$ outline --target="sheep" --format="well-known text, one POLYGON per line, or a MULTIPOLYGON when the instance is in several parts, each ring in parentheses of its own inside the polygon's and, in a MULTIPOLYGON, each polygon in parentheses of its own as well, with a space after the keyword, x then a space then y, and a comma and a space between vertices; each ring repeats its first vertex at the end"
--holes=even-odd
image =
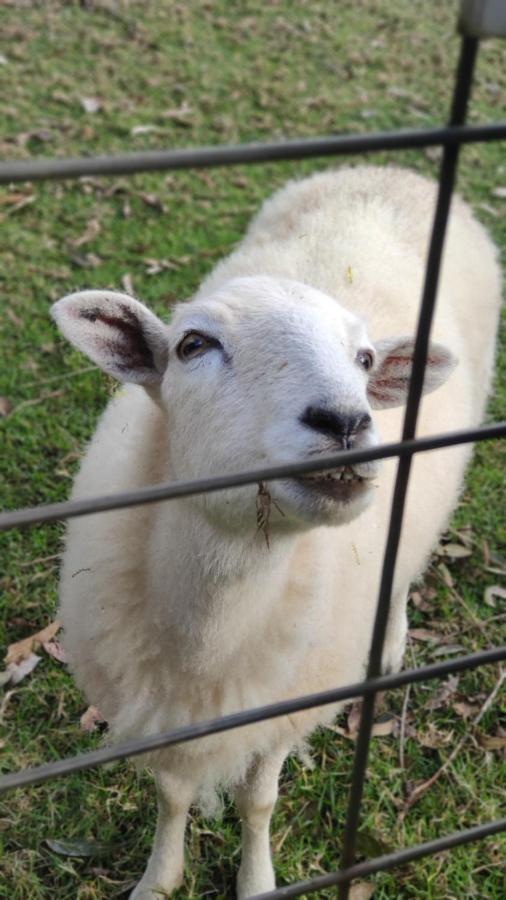
MULTIPOLYGON (((252 469, 399 439, 436 188, 432 182, 403 168, 358 166, 323 172, 285 186, 264 204, 239 246, 211 272, 191 301, 179 304, 168 326, 134 298, 104 289, 73 293, 53 305, 53 316, 65 337, 125 386, 111 400, 90 443, 75 482, 73 498, 121 491, 157 482, 252 469)), ((152 734, 208 718, 361 680, 368 655, 396 463, 390 460, 162 503, 76 519, 68 525, 60 591, 65 648, 78 684, 107 719, 114 740, 152 734)), ((219 789, 233 792, 242 822, 242 856, 237 878, 237 896, 242 900, 276 886, 268 837, 280 769, 288 753, 301 750, 314 728, 331 722, 339 706, 304 711, 145 755, 155 774, 159 812, 153 850, 145 873, 130 897, 144 900, 172 892, 183 880, 185 821, 193 801, 208 809, 219 789)), ((419 435, 470 427, 481 421, 491 380, 500 291, 495 247, 464 201, 453 199, 418 430, 419 435)), ((385 672, 400 669, 406 640, 408 588, 421 572, 458 499, 470 448, 460 446, 414 457, 383 660, 385 672)))

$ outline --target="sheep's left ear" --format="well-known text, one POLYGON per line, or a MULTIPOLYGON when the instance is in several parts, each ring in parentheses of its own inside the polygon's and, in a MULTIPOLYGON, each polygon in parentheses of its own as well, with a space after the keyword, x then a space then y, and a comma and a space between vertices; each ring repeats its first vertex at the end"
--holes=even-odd
MULTIPOLYGON (((375 346, 377 355, 375 368, 371 374, 368 386, 369 402, 373 408, 391 408, 403 405, 407 399, 414 352, 414 340, 407 337, 380 340, 375 346)), ((429 393, 440 387, 447 379, 457 364, 457 359, 447 348, 440 344, 430 343, 423 387, 423 393, 429 393)))
POLYGON ((86 354, 104 371, 123 382, 129 382, 148 386, 160 383, 167 365, 168 355, 168 342, 167 327, 148 308, 128 295, 107 291, 89 290, 68 295, 54 304, 51 309, 51 313, 58 327, 69 341, 86 354))

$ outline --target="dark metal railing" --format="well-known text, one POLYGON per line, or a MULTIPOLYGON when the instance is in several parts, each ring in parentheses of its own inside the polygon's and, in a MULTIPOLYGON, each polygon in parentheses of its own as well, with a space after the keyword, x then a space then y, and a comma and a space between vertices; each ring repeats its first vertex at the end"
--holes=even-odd
POLYGON ((364 450, 341 452, 317 461, 292 464, 186 482, 165 483, 119 494, 36 507, 0 514, 0 531, 115 509, 286 477, 336 466, 395 456, 399 457, 367 675, 362 682, 237 713, 160 734, 136 739, 0 777, 0 791, 42 783, 51 779, 116 760, 316 706, 362 697, 363 703, 339 871, 258 895, 257 900, 294 897, 339 885, 339 900, 347 900, 351 880, 380 871, 506 830, 506 819, 481 825, 358 864, 354 863, 363 789, 377 692, 505 660, 506 647, 500 647, 392 675, 380 675, 380 666, 387 625, 394 573, 413 454, 449 446, 506 436, 506 422, 431 437, 415 438, 417 420, 446 230, 461 144, 505 139, 506 123, 465 126, 466 112, 471 89, 480 34, 503 34, 502 14, 495 0, 463 0, 461 17, 462 41, 449 126, 437 128, 399 131, 358 136, 337 136, 230 147, 216 147, 75 159, 44 159, 0 164, 0 183, 55 178, 73 178, 85 175, 111 175, 158 170, 180 169, 328 156, 437 145, 444 147, 440 170, 438 195, 430 243, 416 338, 412 375, 401 441, 364 450))

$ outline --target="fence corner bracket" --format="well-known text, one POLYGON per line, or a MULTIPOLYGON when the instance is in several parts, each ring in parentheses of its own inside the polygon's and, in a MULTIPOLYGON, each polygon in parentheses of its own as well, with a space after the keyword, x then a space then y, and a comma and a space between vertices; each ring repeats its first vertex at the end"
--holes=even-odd
POLYGON ((506 37, 506 3, 502 0, 461 0, 460 14, 458 24, 458 30, 464 36, 477 38, 496 37, 506 37))

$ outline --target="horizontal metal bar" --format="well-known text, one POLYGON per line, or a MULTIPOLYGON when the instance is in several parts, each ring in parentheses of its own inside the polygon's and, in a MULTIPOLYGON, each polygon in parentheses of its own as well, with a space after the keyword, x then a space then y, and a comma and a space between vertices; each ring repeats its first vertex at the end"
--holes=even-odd
POLYGON ((231 146, 223 145, 173 150, 153 151, 93 157, 65 158, 44 158, 3 162, 0 166, 0 184, 59 178, 74 178, 85 176, 132 174, 137 172, 173 170, 312 158, 387 150, 417 148, 429 146, 492 141, 506 138, 506 121, 484 125, 456 127, 445 126, 425 129, 408 129, 357 135, 338 135, 231 146))
POLYGON ((129 740, 119 744, 103 747, 97 750, 12 773, 0 778, 0 792, 15 788, 41 783, 65 775, 106 763, 194 740, 198 738, 310 708, 372 695, 379 691, 394 689, 408 684, 442 677, 448 674, 506 660, 506 645, 415 669, 409 669, 402 672, 383 676, 334 689, 303 696, 223 716, 215 719, 199 722, 164 733, 129 740))
POLYGON ((420 844, 374 858, 334 873, 299 882, 267 892, 252 896, 250 900, 285 900, 308 893, 314 893, 331 886, 348 882, 353 879, 365 877, 381 871, 385 871, 408 863, 421 858, 435 854, 491 836, 506 829, 506 818, 480 825, 420 844))
POLYGON ((266 481, 278 480, 306 473, 406 454, 430 451, 464 443, 469 443, 506 436, 506 421, 478 428, 445 433, 441 435, 385 444, 360 450, 342 451, 330 456, 239 473, 179 482, 167 482, 130 491, 78 500, 31 507, 0 514, 0 532, 18 527, 55 521, 105 511, 178 498, 266 481))

